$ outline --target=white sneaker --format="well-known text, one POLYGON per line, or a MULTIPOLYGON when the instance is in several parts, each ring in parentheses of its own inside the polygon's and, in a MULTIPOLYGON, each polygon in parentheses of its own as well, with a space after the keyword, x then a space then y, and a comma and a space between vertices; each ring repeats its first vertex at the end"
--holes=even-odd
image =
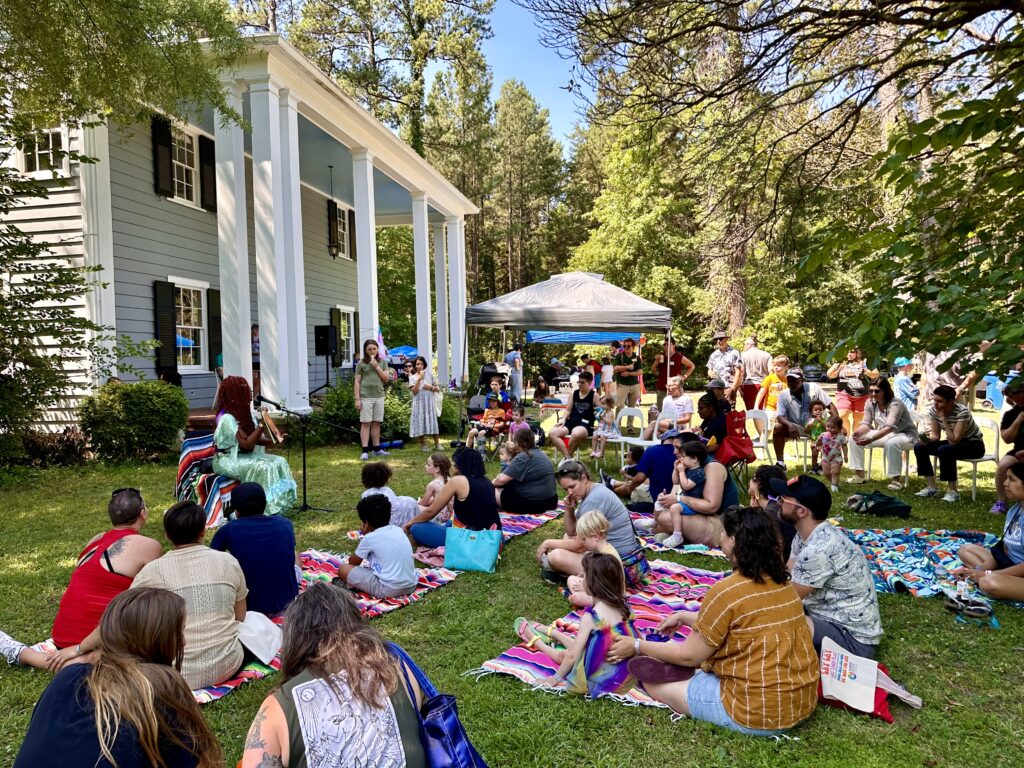
POLYGON ((379 449, 375 451, 374 450, 374 455, 377 456, 385 456, 390 455, 388 451, 383 449, 379 449))
POLYGON ((683 537, 681 533, 673 533, 673 534, 661 542, 662 546, 669 548, 675 548, 683 543, 683 537))
POLYGON ((930 498, 939 495, 940 491, 937 487, 927 486, 914 494, 917 496, 924 498, 930 498))
POLYGON ((854 475, 845 481, 848 484, 856 485, 868 483, 865 477, 854 475))
POLYGON ((943 495, 942 502, 953 503, 959 502, 960 498, 959 492, 950 490, 943 495))
POLYGON ((364 461, 368 461, 370 455, 366 452, 362 452, 360 456, 360 460, 366 462, 364 461))
POLYGON ((4 632, 0 631, 0 657, 5 658, 10 665, 14 665, 19 664, 19 658, 22 651, 26 649, 26 645, 16 640, 4 632))
POLYGON ((840 489, 838 485, 832 483, 831 487, 831 491, 834 493, 839 492, 840 489))
POLYGON ((655 528, 655 520, 652 518, 641 518, 633 521, 633 526, 636 531, 643 533, 649 533, 655 528))

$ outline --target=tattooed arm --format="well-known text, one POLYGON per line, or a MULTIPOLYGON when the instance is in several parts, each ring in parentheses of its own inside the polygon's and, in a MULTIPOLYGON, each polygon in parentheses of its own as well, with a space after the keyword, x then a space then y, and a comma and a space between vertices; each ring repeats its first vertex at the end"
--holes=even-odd
POLYGON ((288 730, 283 711, 272 694, 266 698, 255 717, 246 738, 241 764, 242 768, 286 768, 289 763, 288 744, 288 730))

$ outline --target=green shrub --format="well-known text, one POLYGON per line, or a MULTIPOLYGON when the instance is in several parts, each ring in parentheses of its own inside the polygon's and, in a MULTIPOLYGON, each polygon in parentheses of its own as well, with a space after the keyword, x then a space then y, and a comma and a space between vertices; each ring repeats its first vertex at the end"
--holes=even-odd
POLYGON ((186 427, 189 411, 189 404, 182 388, 161 381, 141 381, 130 383, 112 382, 101 387, 91 396, 85 399, 80 408, 81 427, 98 457, 116 460, 135 459, 148 459, 162 456, 175 448, 180 431, 186 427))
MULTIPOLYGON (((313 415, 332 425, 339 425, 342 429, 314 422, 310 425, 310 439, 321 443, 358 441, 359 421, 355 403, 353 386, 334 386, 323 399, 322 410, 313 415)), ((393 385, 387 389, 385 399, 385 413, 382 432, 384 439, 408 439, 412 402, 409 391, 404 385, 393 385)), ((462 405, 458 398, 445 396, 439 421, 440 434, 453 434, 457 432, 462 405)))
POLYGON ((72 466, 84 463, 87 446, 85 435, 78 427, 70 426, 59 432, 46 432, 31 430, 22 437, 25 462, 33 466, 45 467, 52 466, 72 466))

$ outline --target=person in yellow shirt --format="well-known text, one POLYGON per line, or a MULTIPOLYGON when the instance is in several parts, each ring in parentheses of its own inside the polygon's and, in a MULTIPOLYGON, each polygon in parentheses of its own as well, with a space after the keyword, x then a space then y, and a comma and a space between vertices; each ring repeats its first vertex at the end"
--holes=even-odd
MULTIPOLYGON (((769 428, 777 416, 777 402, 779 393, 786 388, 786 375, 790 362, 788 356, 780 355, 773 358, 773 372, 763 379, 755 403, 755 409, 763 409, 767 414, 769 428)), ((755 422, 759 435, 761 430, 760 422, 755 422)))

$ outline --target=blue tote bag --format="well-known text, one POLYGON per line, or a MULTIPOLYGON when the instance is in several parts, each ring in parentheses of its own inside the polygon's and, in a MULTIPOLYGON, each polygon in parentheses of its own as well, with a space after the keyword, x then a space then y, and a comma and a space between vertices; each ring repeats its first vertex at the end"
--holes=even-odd
POLYGON ((483 530, 479 531, 453 526, 447 528, 445 544, 445 569, 494 573, 502 542, 502 532, 498 530, 483 530))
POLYGON ((422 694, 423 706, 417 713, 420 727, 420 736, 429 768, 487 768, 487 764, 472 745, 458 716, 455 697, 439 693, 427 677, 401 647, 393 643, 387 643, 391 653, 405 663, 402 668, 408 692, 415 708, 415 696, 405 667, 412 671, 422 694))

